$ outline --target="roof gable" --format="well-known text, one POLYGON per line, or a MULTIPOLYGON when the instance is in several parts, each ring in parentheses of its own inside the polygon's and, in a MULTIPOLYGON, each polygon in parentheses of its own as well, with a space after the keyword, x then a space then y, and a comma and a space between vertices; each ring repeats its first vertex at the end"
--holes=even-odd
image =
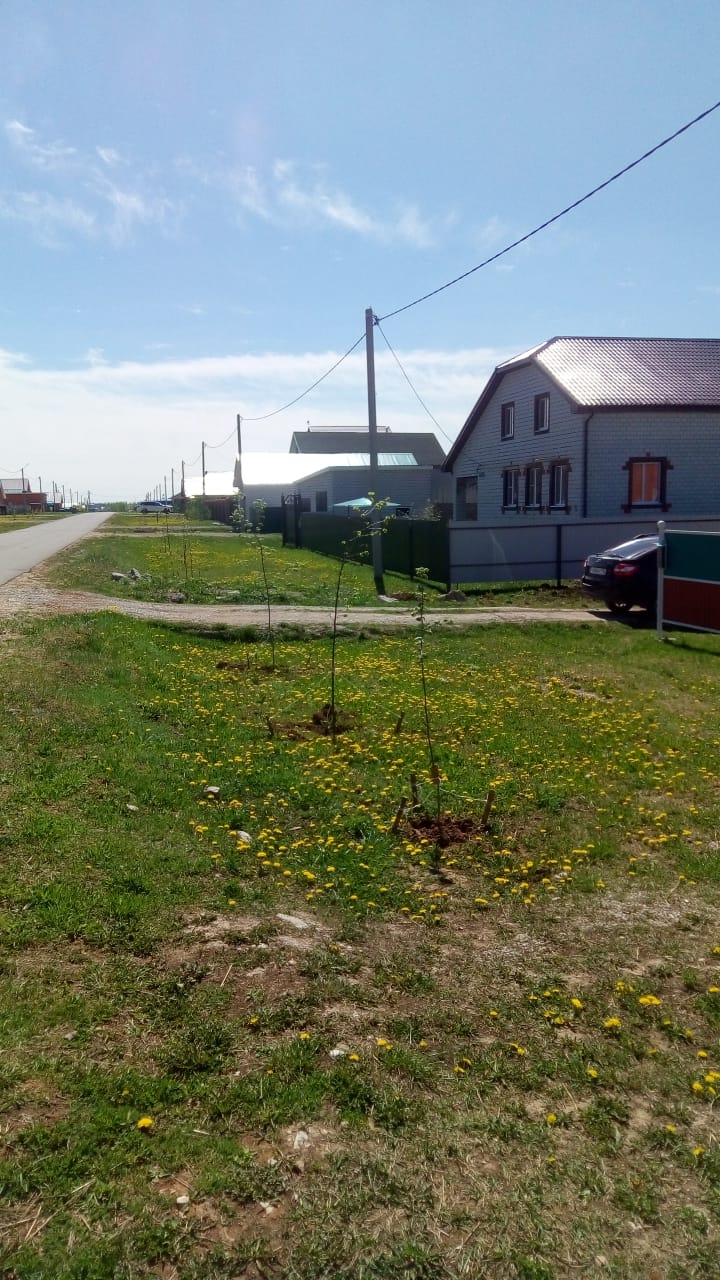
POLYGON ((625 408, 671 409, 720 409, 720 339, 555 337, 497 366, 469 415, 447 457, 444 470, 450 470, 504 376, 511 371, 532 364, 543 370, 578 412, 625 408))

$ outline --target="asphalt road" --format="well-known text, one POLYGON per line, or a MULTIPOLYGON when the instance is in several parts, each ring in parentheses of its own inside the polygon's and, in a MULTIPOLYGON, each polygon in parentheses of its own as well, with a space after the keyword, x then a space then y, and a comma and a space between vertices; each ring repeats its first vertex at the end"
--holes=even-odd
POLYGON ((15 531, 0 532, 0 585, 7 583, 32 569, 60 551, 91 533, 109 517, 109 512, 92 512, 68 516, 62 519, 39 522, 34 526, 15 531))

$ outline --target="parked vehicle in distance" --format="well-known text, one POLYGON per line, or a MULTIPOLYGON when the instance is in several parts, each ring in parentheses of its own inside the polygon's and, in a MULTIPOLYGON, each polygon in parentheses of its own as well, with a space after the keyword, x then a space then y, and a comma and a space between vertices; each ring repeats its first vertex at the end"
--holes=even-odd
POLYGON ((149 514, 154 514, 169 513, 173 511, 173 506, 170 501, 156 500, 145 500, 137 504, 137 508, 138 513, 149 514))
POLYGON ((629 541, 596 554, 589 555, 584 563, 581 581, 582 588, 591 595, 603 601, 611 611, 618 613, 627 612, 635 605, 655 614, 657 599, 657 549, 660 541, 657 535, 642 534, 629 541))

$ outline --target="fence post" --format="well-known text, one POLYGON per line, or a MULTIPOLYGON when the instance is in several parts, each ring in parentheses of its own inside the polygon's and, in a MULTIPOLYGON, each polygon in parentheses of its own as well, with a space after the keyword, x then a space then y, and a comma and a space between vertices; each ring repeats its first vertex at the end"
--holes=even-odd
POLYGON ((555 527, 556 531, 556 544, 555 548, 556 568, 556 585, 559 590, 562 584, 562 526, 559 522, 555 527))

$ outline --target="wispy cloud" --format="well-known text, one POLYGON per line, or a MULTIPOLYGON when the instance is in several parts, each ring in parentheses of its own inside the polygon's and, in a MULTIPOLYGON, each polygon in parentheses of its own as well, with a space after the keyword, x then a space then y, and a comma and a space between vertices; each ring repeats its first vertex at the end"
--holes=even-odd
POLYGON ((165 226, 175 208, 165 196, 148 189, 142 175, 122 186, 107 175, 121 164, 120 154, 111 147, 97 147, 86 154, 60 141, 47 142, 40 139, 34 130, 17 119, 5 123, 5 134, 12 152, 22 167, 44 175, 46 185, 41 189, 30 190, 20 189, 0 191, 0 217, 24 223, 33 229, 43 243, 55 247, 71 234, 108 239, 118 247, 131 240, 137 228, 150 225, 165 226))
MULTIPOLYGON (((36 368, 23 354, 0 350, 0 399, 33 467, 40 473, 107 498, 133 497, 198 453, 201 441, 218 441, 227 438, 239 410, 244 418, 243 439, 248 450, 287 452, 291 432, 309 420, 315 425, 364 421, 367 407, 365 355, 353 354, 301 404, 265 421, 252 421, 275 411, 323 374, 338 358, 339 352, 262 353, 179 360, 163 358, 113 363, 101 349, 89 349, 74 369, 36 368)), ((416 388, 449 437, 455 437, 494 366, 514 352, 486 347, 452 352, 427 349, 398 350, 398 356, 416 388)), ((436 429, 422 414, 389 352, 376 351, 376 375, 382 398, 382 421, 395 430, 436 429)), ((213 462, 219 471, 232 465, 233 437, 213 462)))
POLYGON ((229 167, 225 164, 198 163, 192 157, 183 156, 176 163, 177 172, 207 187, 229 191, 240 216, 256 218, 285 230, 297 228, 334 228, 352 235, 387 243, 403 243, 422 249, 432 246, 440 229, 446 229, 454 217, 449 214, 440 221, 431 221, 423 217, 416 204, 398 201, 383 217, 370 212, 357 200, 329 180, 325 165, 304 166, 293 160, 277 159, 263 172, 254 166, 229 167))
POLYGON ((60 142, 44 143, 38 139, 35 131, 18 120, 12 120, 5 123, 5 131, 11 145, 28 163, 39 169, 55 171, 65 170, 77 162, 77 154, 76 149, 60 142))

